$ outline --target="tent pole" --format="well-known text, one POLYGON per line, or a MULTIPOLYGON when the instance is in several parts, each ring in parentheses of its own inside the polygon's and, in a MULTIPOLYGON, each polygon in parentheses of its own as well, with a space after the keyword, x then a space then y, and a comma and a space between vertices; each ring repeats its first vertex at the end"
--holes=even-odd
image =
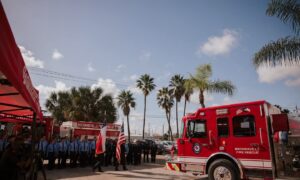
POLYGON ((32 150, 34 151, 35 150, 35 146, 37 138, 36 135, 37 135, 36 130, 37 130, 36 127, 36 114, 37 113, 33 112, 33 116, 32 131, 32 150))

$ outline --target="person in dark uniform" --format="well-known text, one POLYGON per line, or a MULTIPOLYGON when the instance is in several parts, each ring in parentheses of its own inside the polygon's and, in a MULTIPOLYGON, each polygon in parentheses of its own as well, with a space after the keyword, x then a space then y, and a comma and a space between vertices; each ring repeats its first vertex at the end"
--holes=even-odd
POLYGON ((133 164, 133 148, 132 143, 129 142, 128 145, 128 151, 126 159, 127 159, 127 163, 128 165, 133 164))
POLYGON ((121 157, 120 162, 117 160, 116 155, 116 147, 114 151, 115 152, 114 159, 115 170, 118 171, 120 170, 118 168, 120 163, 123 167, 123 170, 128 170, 126 166, 126 162, 125 151, 125 144, 122 144, 120 148, 121 149, 121 153, 120 155, 121 157))
POLYGON ((151 146, 151 162, 154 163, 155 163, 156 159, 157 150, 157 146, 156 143, 153 142, 151 146))
POLYGON ((105 159, 105 166, 112 165, 113 153, 113 141, 112 139, 108 139, 106 140, 106 144, 105 159))
POLYGON ((149 154, 150 148, 148 143, 146 142, 142 143, 144 144, 143 147, 143 151, 144 155, 143 159, 145 159, 143 161, 148 163, 149 161, 149 154))
POLYGON ((138 147, 137 142, 134 142, 133 146, 132 144, 133 148, 133 163, 134 165, 138 165, 138 147))
POLYGON ((93 173, 97 168, 98 170, 98 172, 103 172, 101 166, 103 165, 104 161, 104 159, 105 149, 103 149, 102 144, 102 138, 99 134, 98 141, 97 143, 95 138, 95 149, 94 155, 96 158, 96 162, 93 166, 92 171, 93 169, 93 173))
POLYGON ((139 166, 141 164, 142 156, 142 143, 139 141, 138 140, 137 147, 137 162, 139 166))

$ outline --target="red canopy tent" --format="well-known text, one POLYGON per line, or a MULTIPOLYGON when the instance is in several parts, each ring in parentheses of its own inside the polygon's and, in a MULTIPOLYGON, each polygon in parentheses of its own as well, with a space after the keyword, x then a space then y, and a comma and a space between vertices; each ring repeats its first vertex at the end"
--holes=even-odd
POLYGON ((20 51, 16 43, 8 21, 4 9, 0 0, 0 120, 3 119, 31 120, 34 125, 36 121, 36 117, 40 120, 42 120, 42 114, 41 109, 39 103, 39 96, 38 91, 34 88, 20 51))

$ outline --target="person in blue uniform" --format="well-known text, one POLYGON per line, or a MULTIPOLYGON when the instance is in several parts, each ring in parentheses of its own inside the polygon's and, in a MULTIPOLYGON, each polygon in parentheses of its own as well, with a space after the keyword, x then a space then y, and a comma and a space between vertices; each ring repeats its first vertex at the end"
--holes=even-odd
POLYGON ((38 150, 43 160, 46 158, 46 154, 47 150, 48 141, 47 141, 45 136, 43 136, 40 140, 38 146, 38 150))
POLYGON ((73 168, 77 166, 77 158, 76 158, 77 156, 79 147, 77 142, 76 139, 71 139, 70 143, 69 144, 69 148, 68 148, 70 159, 70 167, 73 168))
POLYGON ((82 141, 81 140, 80 147, 80 164, 83 168, 84 167, 87 165, 88 156, 89 148, 89 144, 87 140, 87 136, 86 135, 82 141))
POLYGON ((52 139, 48 145, 47 148, 47 157, 49 162, 48 163, 48 170, 52 170, 54 168, 55 162, 55 148, 56 142, 55 144, 55 139, 52 139))

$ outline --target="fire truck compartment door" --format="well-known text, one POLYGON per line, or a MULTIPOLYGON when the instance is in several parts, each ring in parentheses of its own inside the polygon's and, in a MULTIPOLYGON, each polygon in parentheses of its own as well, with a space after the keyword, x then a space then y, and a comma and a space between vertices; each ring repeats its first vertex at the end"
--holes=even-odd
POLYGON ((283 131, 289 131, 289 125, 288 118, 287 114, 273 114, 272 117, 272 127, 274 132, 283 131))

